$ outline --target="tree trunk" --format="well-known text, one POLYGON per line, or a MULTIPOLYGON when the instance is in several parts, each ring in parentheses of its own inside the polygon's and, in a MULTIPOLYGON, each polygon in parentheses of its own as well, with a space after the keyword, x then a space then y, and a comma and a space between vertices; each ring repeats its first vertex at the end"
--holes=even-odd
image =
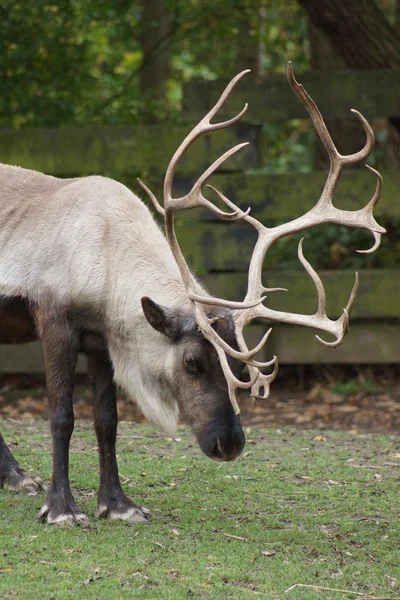
POLYGON ((347 67, 352 69, 395 68, 400 68, 400 38, 396 30, 392 27, 372 0, 299 0, 301 6, 305 9, 314 25, 326 35, 338 55, 342 57, 347 67))
POLYGON ((238 18, 238 26, 237 51, 235 63, 235 67, 238 72, 242 71, 246 69, 251 69, 253 75, 259 75, 261 70, 261 63, 262 55, 259 41, 260 37, 260 28, 263 11, 262 10, 263 0, 252 0, 251 5, 247 6, 242 6, 240 14, 238 18), (254 12, 259 17, 254 24, 254 12))
MULTIPOLYGON (((393 117, 390 121, 389 129, 388 134, 388 149, 391 162, 396 168, 400 168, 400 115, 396 116, 398 117, 393 117)), ((395 23, 395 29, 398 37, 400 40, 400 0, 397 0, 396 4, 395 23)))
MULTIPOLYGON (((355 70, 389 68, 400 69, 400 37, 396 28, 391 26, 373 0, 299 0, 300 4, 306 11, 315 29, 323 34, 344 67, 355 70)), ((393 115, 389 120, 389 148, 388 152, 391 159, 391 166, 400 167, 400 115, 393 115)), ((397 5, 397 18, 400 13, 397 5)))
POLYGON ((400 32, 400 1, 398 0, 396 0, 396 4, 395 23, 395 28, 398 35, 400 32))
POLYGON ((143 52, 142 67, 140 71, 140 88, 144 97, 154 100, 159 100, 164 101, 166 98, 166 84, 169 73, 169 17, 166 0, 143 0, 143 9, 141 42, 143 52))
MULTIPOLYGON (((341 56, 336 53, 329 40, 322 31, 309 22, 308 30, 309 36, 311 55, 311 67, 313 71, 323 71, 328 72, 334 70, 347 70, 346 64, 341 56)), ((341 119, 330 119, 326 121, 328 129, 336 146, 341 154, 351 154, 360 150, 363 146, 365 142, 365 133, 358 120, 349 113, 349 118, 341 119)), ((325 169, 329 164, 329 159, 326 151, 319 137, 317 136, 315 148, 314 168, 318 170, 325 169)), ((354 167, 359 167, 356 163, 354 167)))

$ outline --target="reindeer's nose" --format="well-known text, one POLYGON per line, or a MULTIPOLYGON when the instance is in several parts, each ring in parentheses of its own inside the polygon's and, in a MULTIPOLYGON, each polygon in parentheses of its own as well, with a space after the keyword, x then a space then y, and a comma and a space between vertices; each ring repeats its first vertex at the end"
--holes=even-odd
POLYGON ((241 427, 238 426, 221 434, 216 440, 213 448, 209 456, 215 460, 224 461, 231 461, 237 458, 241 453, 245 444, 245 436, 241 427))

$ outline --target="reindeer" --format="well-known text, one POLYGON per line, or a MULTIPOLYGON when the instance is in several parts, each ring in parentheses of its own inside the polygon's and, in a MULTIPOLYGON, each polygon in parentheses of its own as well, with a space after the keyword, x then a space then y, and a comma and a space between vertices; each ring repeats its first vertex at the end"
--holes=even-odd
MULTIPOLYGON (((38 516, 52 524, 75 523, 86 525, 89 519, 77 507, 69 486, 68 469, 69 445, 74 426, 73 405, 74 370, 78 351, 87 355, 94 397, 94 425, 99 449, 100 481, 96 516, 136 523, 148 523, 149 511, 133 503, 123 492, 119 480, 116 456, 117 417, 115 384, 122 386, 137 402, 146 417, 172 435, 180 412, 191 426, 202 452, 214 460, 226 461, 238 458, 245 444, 236 395, 238 388, 251 389, 251 396, 265 398, 277 373, 277 358, 260 363, 255 357, 267 340, 270 329, 255 348, 248 349, 243 330, 254 318, 311 326, 335 336, 334 342, 319 341, 332 346, 341 343, 346 332, 358 282, 357 277, 346 309, 337 321, 327 318, 325 292, 318 275, 304 257, 300 241, 298 256, 315 285, 319 303, 315 315, 301 315, 271 310, 264 305, 267 294, 279 291, 262 285, 262 267, 267 250, 279 238, 324 222, 336 223, 371 230, 376 242, 369 252, 375 251, 385 230, 376 223, 372 211, 381 194, 381 177, 376 171, 377 189, 366 207, 354 212, 335 208, 331 200, 343 167, 366 158, 374 146, 374 133, 364 118, 355 110, 368 138, 363 149, 353 155, 341 156, 336 149, 314 102, 296 81, 289 62, 287 80, 305 106, 330 157, 330 171, 320 199, 308 213, 285 224, 268 228, 238 207, 215 188, 211 188, 231 212, 225 212, 204 197, 202 190, 209 177, 226 159, 247 144, 241 144, 223 154, 205 171, 185 197, 174 198, 172 192, 174 175, 181 156, 198 136, 233 124, 243 116, 248 106, 232 119, 218 123, 210 123, 246 71, 234 77, 212 109, 187 136, 170 161, 164 181, 164 208, 144 183, 139 182, 165 220, 165 238, 145 204, 121 183, 99 176, 70 179, 60 179, 17 167, 1 165, 0 248, 0 343, 21 343, 40 338, 43 349, 48 391, 53 453, 53 473, 46 500, 38 516), (225 220, 243 220, 256 228, 258 236, 249 268, 248 290, 244 302, 233 302, 211 297, 188 269, 174 231, 174 216, 178 210, 204 206, 225 220), (240 373, 247 364, 249 380, 243 380, 240 373), (265 367, 273 367, 270 373, 259 372, 265 367)), ((24 473, 0 435, 0 486, 32 493, 41 491, 41 481, 24 473)))

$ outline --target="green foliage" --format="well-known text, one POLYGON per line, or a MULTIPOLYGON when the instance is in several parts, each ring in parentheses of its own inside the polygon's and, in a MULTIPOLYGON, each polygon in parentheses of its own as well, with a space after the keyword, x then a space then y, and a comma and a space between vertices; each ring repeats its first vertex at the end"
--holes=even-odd
POLYGON ((173 61, 176 77, 187 80, 194 76, 212 79, 219 77, 229 77, 234 69, 234 62, 240 50, 241 43, 239 26, 240 20, 246 19, 250 26, 250 32, 256 45, 260 48, 262 55, 261 71, 266 72, 285 72, 287 60, 295 60, 300 71, 308 65, 304 42, 306 35, 306 20, 298 2, 291 0, 287 2, 270 0, 263 3, 251 0, 170 0, 170 7, 174 14, 176 28, 172 40, 174 56, 173 61), (262 4, 266 22, 266 27, 260 29, 259 23, 260 15, 259 11, 262 4))
POLYGON ((389 220, 379 219, 380 224, 387 229, 387 234, 382 237, 381 246, 378 252, 370 254, 358 254, 357 250, 367 249, 373 245, 373 239, 371 234, 363 230, 352 229, 342 226, 327 224, 314 228, 310 231, 294 235, 278 240, 275 251, 268 256, 268 269, 300 270, 304 269, 297 258, 297 246, 300 239, 304 236, 304 253, 315 269, 361 269, 390 268, 395 269, 400 267, 400 244, 397 233, 400 229, 400 219, 393 218, 389 220))
POLYGON ((169 0, 169 6, 171 23, 169 37, 171 73, 167 86, 168 104, 153 101, 150 97, 144 98, 139 89, 139 74, 143 67, 140 35, 142 28, 142 0, 123 0, 112 3, 105 0, 63 0, 56 2, 49 0, 26 1, 0 0, 0 74, 2 81, 2 94, 0 100, 0 127, 52 126, 83 124, 115 124, 140 122, 144 114, 153 113, 157 119, 178 119, 182 83, 194 77, 201 77, 211 79, 230 76, 235 70, 234 64, 240 41, 238 37, 238 18, 248 13, 250 21, 254 23, 256 43, 262 44, 266 71, 282 71, 288 58, 293 58, 301 69, 306 63, 303 47, 305 22, 297 2, 267 2, 266 8, 269 25, 261 34, 257 25, 258 14, 251 0, 169 0))
MULTIPOLYGON (((0 125, 13 127, 76 124, 92 122, 112 122, 113 115, 105 104, 126 80, 126 73, 139 59, 126 51, 125 42, 131 35, 135 40, 138 36, 139 9, 126 0, 115 3, 99 0, 95 4, 88 0, 63 0, 57 3, 46 0, 20 2, 7 0, 1 4, 0 37, 0 71, 2 79, 2 93, 0 107, 0 125)), ((133 49, 139 49, 136 41, 133 49)), ((127 107, 132 108, 128 100, 127 107)))
MULTIPOLYGON (((98 483, 97 456, 93 451, 94 434, 89 423, 78 422, 72 441, 71 470, 72 485, 79 504, 91 519, 91 530, 61 528, 40 524, 34 517, 45 496, 28 497, 0 489, 1 534, 0 597, 71 599, 140 598, 148 600, 165 599, 209 598, 215 600, 262 597, 314 600, 327 597, 324 590, 297 588, 284 592, 297 583, 350 590, 349 598, 361 593, 387 598, 399 595, 398 566, 400 561, 398 511, 398 471, 399 441, 388 436, 359 435, 334 432, 296 432, 287 430, 247 431, 248 444, 242 457, 232 463, 216 463, 202 456, 187 428, 180 428, 178 441, 166 439, 149 427, 126 423, 120 425, 119 466, 127 493, 153 512, 151 527, 95 520, 95 490, 98 483)), ((15 454, 23 465, 47 479, 50 471, 50 441, 46 423, 5 421, 4 435, 15 443, 15 454)))
POLYGON ((336 394, 347 396, 351 396, 355 394, 359 391, 360 387, 357 381, 353 380, 348 382, 338 382, 331 386, 331 391, 336 394))
POLYGON ((339 381, 333 384, 330 389, 333 393, 338 394, 349 397, 362 392, 366 392, 370 394, 376 394, 378 391, 378 387, 374 380, 364 379, 357 380, 353 379, 353 380, 345 382, 341 382, 339 381))

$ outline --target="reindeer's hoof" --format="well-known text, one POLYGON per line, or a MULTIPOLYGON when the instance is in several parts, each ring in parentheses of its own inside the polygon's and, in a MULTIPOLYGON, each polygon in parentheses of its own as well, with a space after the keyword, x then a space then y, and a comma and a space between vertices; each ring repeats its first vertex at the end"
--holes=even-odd
POLYGON ((33 476, 28 475, 22 471, 13 471, 8 474, 3 481, 3 487, 11 490, 24 493, 28 495, 35 495, 41 492, 47 491, 47 487, 44 483, 39 477, 33 476))
POLYGON ((104 504, 99 505, 96 514, 96 518, 105 518, 111 520, 121 520, 133 525, 139 524, 148 525, 150 524, 150 511, 144 507, 137 506, 131 503, 129 506, 111 508, 104 504))
POLYGON ((46 503, 39 512, 37 516, 38 519, 46 522, 51 525, 72 527, 73 526, 78 525, 87 529, 90 525, 88 517, 84 513, 79 512, 77 508, 70 508, 69 510, 61 511, 54 511, 50 509, 47 503, 46 503))

